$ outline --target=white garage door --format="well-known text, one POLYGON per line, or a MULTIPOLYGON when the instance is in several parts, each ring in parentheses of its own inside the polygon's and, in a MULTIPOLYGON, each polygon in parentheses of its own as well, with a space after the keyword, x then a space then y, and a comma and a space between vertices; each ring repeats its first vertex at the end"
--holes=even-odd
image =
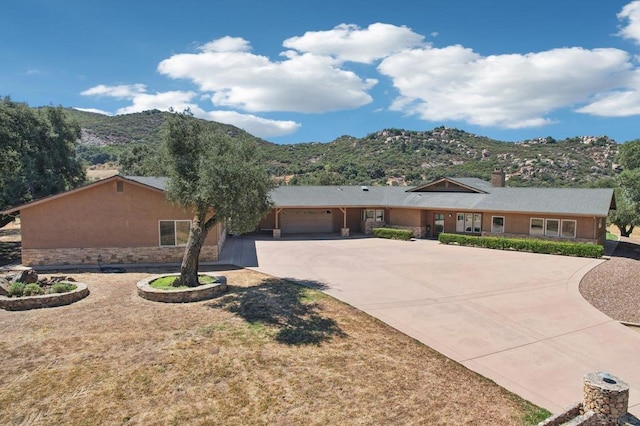
POLYGON ((283 233, 329 233, 333 231, 333 215, 331 210, 325 209, 294 209, 290 210, 283 210, 280 214, 280 226, 283 233))

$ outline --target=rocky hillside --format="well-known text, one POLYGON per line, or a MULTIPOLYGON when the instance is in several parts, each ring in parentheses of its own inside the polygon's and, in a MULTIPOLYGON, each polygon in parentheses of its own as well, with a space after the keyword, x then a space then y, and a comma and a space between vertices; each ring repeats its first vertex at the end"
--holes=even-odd
MULTIPOLYGON (((266 142, 230 125, 211 123, 212 128, 231 137, 252 138, 262 145, 262 156, 271 174, 283 184, 364 184, 413 185, 441 176, 466 176, 488 178, 493 169, 500 168, 506 171, 509 185, 584 185, 620 172, 615 160, 619 144, 605 136, 596 137, 586 136, 557 140, 549 137, 518 142, 501 142, 453 128, 439 127, 426 131, 412 131, 397 129, 385 129, 360 138, 343 136, 329 143, 304 143, 280 145, 266 142)), ((98 114, 69 110, 69 114, 79 122, 82 128, 82 141, 77 154, 86 162, 94 164, 109 162, 115 163, 124 173, 141 174, 162 174, 162 160, 157 158, 162 126, 167 113, 156 111, 110 117, 98 114)))

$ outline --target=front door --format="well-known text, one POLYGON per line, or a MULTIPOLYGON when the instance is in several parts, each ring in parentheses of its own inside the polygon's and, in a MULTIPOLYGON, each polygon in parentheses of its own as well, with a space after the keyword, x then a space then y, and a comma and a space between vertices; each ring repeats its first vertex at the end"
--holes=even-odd
POLYGON ((444 219, 445 217, 443 213, 434 213, 434 237, 437 238, 440 233, 444 232, 444 219))

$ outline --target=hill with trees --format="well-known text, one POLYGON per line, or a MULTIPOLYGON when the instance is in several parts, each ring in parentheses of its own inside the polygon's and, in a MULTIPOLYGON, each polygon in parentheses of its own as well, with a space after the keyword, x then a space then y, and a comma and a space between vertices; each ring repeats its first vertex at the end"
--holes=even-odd
MULTIPOLYGON (((398 129, 384 129, 361 138, 344 135, 329 143, 272 144, 233 126, 212 122, 206 122, 213 130, 234 138, 249 139, 259 142, 262 158, 270 174, 283 184, 330 184, 413 185, 442 176, 462 176, 488 178, 492 170, 499 168, 506 172, 509 186, 584 186, 615 175, 621 170, 616 162, 619 146, 615 141, 605 136, 582 136, 561 140, 549 137, 517 142, 502 142, 453 128, 440 127, 424 131, 413 131, 398 129)), ((169 114, 157 110, 125 115, 110 116, 67 109, 68 115, 79 123, 82 130, 81 142, 77 149, 78 158, 88 164, 111 163, 124 174, 149 175, 166 174, 166 164, 159 149, 163 124, 169 114)))

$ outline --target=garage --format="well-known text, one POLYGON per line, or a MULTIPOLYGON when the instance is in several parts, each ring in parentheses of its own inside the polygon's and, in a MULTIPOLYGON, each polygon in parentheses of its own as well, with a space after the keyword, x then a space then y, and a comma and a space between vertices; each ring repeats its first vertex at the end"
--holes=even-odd
POLYGON ((333 232, 333 214, 331 209, 285 209, 280 214, 280 227, 283 233, 329 233, 333 232))

